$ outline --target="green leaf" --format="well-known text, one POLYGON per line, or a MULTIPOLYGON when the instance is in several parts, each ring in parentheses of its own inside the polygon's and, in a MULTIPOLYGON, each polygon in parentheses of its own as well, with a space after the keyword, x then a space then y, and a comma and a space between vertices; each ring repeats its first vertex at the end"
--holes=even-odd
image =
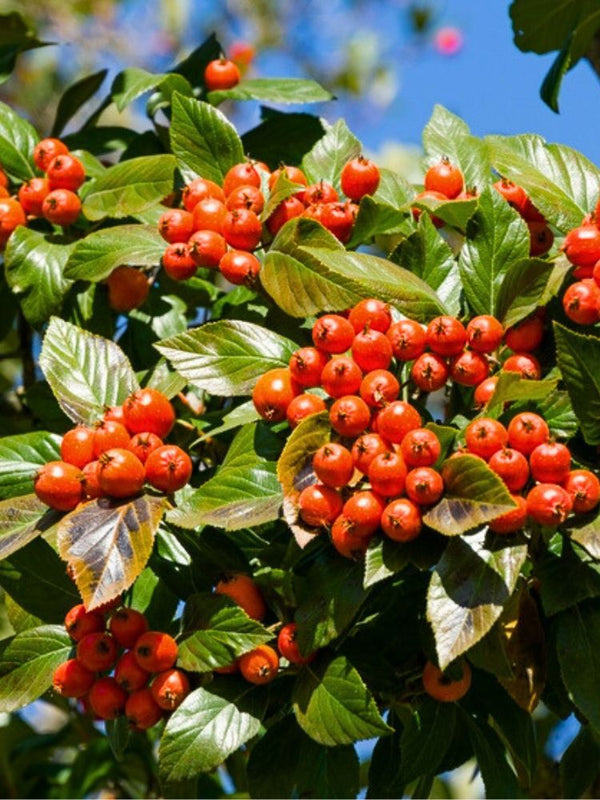
POLYGON ((157 87, 167 76, 159 73, 151 73, 143 69, 135 67, 129 67, 117 74, 111 87, 111 96, 119 112, 124 110, 131 102, 147 92, 157 87))
POLYGON ((305 734, 292 716, 286 716, 269 728, 264 736, 253 746, 248 763, 248 779, 251 796, 257 798, 305 797, 340 798, 355 797, 359 790, 359 761, 355 750, 352 746, 330 747, 320 746, 305 734))
POLYGON ((290 434, 278 461, 277 470, 278 479, 286 496, 299 494, 298 480, 303 478, 303 471, 316 451, 331 439, 331 429, 328 413, 324 411, 310 416, 302 420, 290 434))
POLYGON ((362 565, 355 562, 334 557, 331 561, 317 562, 305 576, 294 578, 294 588, 298 603, 295 614, 295 620, 298 625, 297 638, 301 653, 307 654, 325 646, 342 634, 351 625, 368 593, 362 586, 362 565))
POLYGON ((595 445, 600 444, 600 368, 600 339, 575 332, 554 321, 554 329, 557 363, 561 371, 564 382, 583 435, 588 444, 595 445))
POLYGON ((400 766, 400 732, 396 729, 391 736, 379 738, 374 746, 369 767, 367 797, 371 800, 378 798, 398 798, 404 795, 404 786, 400 766))
POLYGON ((430 119, 423 132, 423 144, 430 164, 436 163, 442 156, 447 156, 453 164, 459 166, 464 176, 466 188, 476 189, 480 192, 491 183, 491 176, 489 159, 485 143, 470 134, 470 130, 464 121, 440 105, 436 105, 430 119))
POLYGON ((246 321, 220 320, 169 338, 157 343, 156 348, 190 384, 221 396, 233 396, 250 394, 258 378, 269 369, 287 367, 292 354, 297 348, 295 343, 275 332, 246 321))
POLYGON ((252 158, 263 161, 273 168, 277 167, 280 163, 295 165, 300 163, 304 154, 309 151, 325 132, 321 120, 317 117, 304 113, 296 113, 288 114, 269 109, 262 109, 263 123, 242 135, 243 150, 252 158))
POLYGON ((267 695, 264 689, 250 685, 243 680, 227 679, 215 682, 208 688, 198 688, 190 694, 168 720, 159 748, 159 773, 162 780, 170 781, 181 780, 215 769, 232 753, 260 731, 267 695))
POLYGON ((185 180, 189 181, 198 175, 221 184, 228 169, 244 159, 242 144, 233 126, 222 113, 210 105, 191 98, 187 98, 176 92, 172 98, 172 116, 170 130, 170 139, 172 151, 177 160, 177 164, 185 180))
POLYGON ((51 388, 62 409, 74 422, 89 423, 94 422, 102 416, 106 407, 120 404, 139 387, 129 362, 119 347, 114 342, 89 333, 55 316, 47 328, 39 360, 40 365, 51 388))
POLYGON ((0 502, 0 559, 5 558, 23 547, 43 533, 57 521, 59 515, 52 511, 32 494, 28 494, 20 497, 14 497, 0 502))
POLYGON ((208 94, 208 101, 215 106, 226 100, 257 100, 262 102, 277 103, 304 104, 330 101, 334 97, 315 81, 311 80, 294 78, 258 78, 244 80, 231 89, 225 90, 213 91, 208 94))
POLYGON ((133 224, 107 228, 94 232, 77 242, 68 260, 65 270, 65 276, 71 280, 102 281, 109 276, 114 269, 121 265, 138 266, 153 266, 159 264, 165 248, 165 243, 155 226, 133 224))
POLYGON ((73 645, 72 641, 62 626, 47 625, 27 630, 14 637, 0 655, 0 712, 10 712, 23 707, 39 697, 51 686, 54 670, 68 658, 73 645))
POLYGON ((459 258, 459 268, 466 297, 473 311, 478 314, 495 314, 501 285, 509 268, 516 262, 528 257, 529 249, 529 233, 526 225, 518 214, 494 189, 488 188, 480 196, 478 210, 474 216, 459 258))
POLYGON ((113 599, 129 588, 145 567, 152 551, 155 536, 167 504, 164 497, 143 495, 135 499, 118 502, 105 498, 90 501, 64 517, 58 526, 58 546, 60 555, 69 565, 70 572, 88 610, 96 608, 113 599))
POLYGON ((565 41, 561 49, 543 80, 540 90, 540 95, 543 101, 555 112, 559 113, 558 97, 563 79, 566 73, 570 68, 572 64, 572 55, 571 51, 573 38, 571 34, 565 41))
POLYGON ((456 724, 456 705, 452 703, 442 703, 426 698, 413 712, 409 720, 403 729, 400 740, 401 756, 401 782, 406 784, 423 775, 435 775, 454 737, 456 724))
POLYGON ((593 601, 588 601, 562 612, 556 617, 557 623, 556 633, 557 651, 562 678, 572 700, 589 721, 596 731, 600 733, 600 697, 597 686, 597 678, 600 668, 600 607, 593 601))
POLYGON ((410 549, 403 545, 392 542, 385 537, 380 540, 371 540, 366 554, 364 568, 364 587, 369 588, 402 570, 409 562, 410 549))
POLYGON ((501 414, 505 403, 515 401, 535 401, 544 399, 554 392, 558 384, 558 380, 532 380, 524 378, 518 373, 501 371, 498 375, 498 381, 494 392, 487 404, 485 409, 486 413, 495 410, 501 414))
POLYGON ((361 153, 361 143, 349 130, 344 120, 340 119, 335 123, 304 157, 302 167, 310 184, 322 180, 326 181, 339 190, 340 186, 340 177, 342 169, 347 162, 361 153))
POLYGON ((8 105, 0 102, 0 162, 5 170, 17 180, 27 181, 35 175, 33 164, 33 150, 38 141, 39 137, 32 125, 20 116, 8 105))
POLYGON ((461 709, 460 713, 467 730, 484 783, 486 791, 486 798, 517 798, 522 796, 516 776, 512 768, 506 760, 506 751, 496 732, 486 723, 475 718, 461 709))
POLYGON ((407 218, 406 206, 414 197, 413 187, 391 170, 380 169, 380 182, 377 190, 373 196, 366 195, 361 199, 358 213, 348 246, 351 250, 358 244, 369 241, 378 234, 402 231, 413 224, 407 218))
POLYGON ((131 740, 132 730, 126 717, 122 715, 115 719, 106 721, 106 736, 115 759, 118 762, 122 762, 124 758, 126 750, 131 740))
POLYGON ((187 599, 184 614, 184 631, 179 643, 178 663, 183 669, 194 672, 209 672, 217 667, 225 666, 232 663, 237 657, 269 641, 273 635, 258 622, 249 618, 245 612, 228 598, 212 595, 193 595, 187 599))
POLYGON ((463 200, 440 200, 434 197, 427 196, 420 198, 415 198, 412 204, 414 207, 431 212, 425 216, 435 216, 439 218, 449 226, 455 228, 463 233, 467 230, 468 223, 473 216, 478 206, 478 200, 474 198, 463 200))
POLYGON ((597 516, 590 521, 584 517, 583 520, 577 520, 570 524, 569 528, 570 538, 584 549, 590 556, 596 560, 600 560, 600 521, 597 516))
POLYGON ((195 528, 200 525, 211 525, 228 530, 237 530, 266 523, 278 518, 282 499, 281 488, 276 475, 276 466, 272 435, 266 426, 260 423, 245 425, 236 435, 224 460, 216 475, 207 481, 178 507, 168 514, 168 520, 183 528, 195 528))
POLYGON ((549 427, 552 436, 559 438, 570 439, 576 434, 579 427, 579 421, 573 409, 569 396, 567 392, 556 389, 542 399, 537 401, 537 407, 539 412, 545 419, 549 427))
POLYGON ((157 205, 173 189, 173 180, 176 163, 175 158, 169 154, 137 157, 124 161, 110 168, 92 183, 83 204, 83 212, 89 220, 98 221, 106 217, 119 218, 135 215, 157 205))
POLYGON ((15 12, 9 13, 0 15, 0 83, 6 81, 12 73, 15 67, 17 56, 21 53, 29 50, 47 46, 53 43, 39 41, 34 30, 30 27, 19 13, 15 12))
POLYGON ((522 261, 513 262, 505 274, 499 289, 496 305, 496 315, 503 323, 507 327, 514 325, 523 320, 535 311, 538 307, 546 305, 553 297, 558 295, 564 281, 572 266, 564 256, 553 263, 540 259, 526 259, 522 261))
POLYGON ((582 797, 588 788, 597 777, 600 760, 600 738, 590 725, 582 725, 577 735, 562 756, 560 763, 560 774, 563 797, 582 797))
POLYGON ((457 263, 452 250, 436 229, 428 214, 423 214, 420 219, 418 229, 397 247, 390 257, 392 261, 421 278, 433 289, 451 314, 458 314, 460 310, 461 281, 457 263))
POLYGON ((44 432, 34 432, 13 436, 8 436, 0 439, 0 498, 3 499, 27 494, 33 491, 33 478, 39 467, 50 461, 60 459, 60 438, 56 435, 44 432))
POLYGON ((286 177, 286 173, 279 174, 279 176, 269 196, 269 198, 260 217, 262 222, 268 220, 282 202, 303 189, 302 185, 292 182, 286 177))
POLYGON ((298 676, 292 695, 293 710, 299 724, 308 735, 318 743, 328 746, 351 744, 356 741, 386 734, 393 730, 382 719, 373 698, 357 672, 344 656, 340 656, 330 661, 322 661, 317 664, 304 667, 298 676))
POLYGON ((184 59, 175 65, 172 70, 173 73, 182 75, 186 78, 196 87, 201 86, 205 68, 210 61, 220 58, 223 52, 223 48, 217 39, 214 33, 208 37, 184 59))
POLYGON ((565 232, 580 225, 583 217, 592 211, 597 198, 600 170, 580 153, 563 145, 547 144, 541 136, 529 134, 509 137, 491 136, 486 139, 494 168, 503 176, 524 187, 534 203, 551 223, 565 232))
POLYGON ((64 563, 48 543, 39 537, 0 562, 0 585, 15 602, 30 614, 51 623, 62 623, 68 610, 81 601, 74 584, 67 575, 64 563))
POLYGON ((444 462, 441 471, 445 487, 443 499, 423 516, 423 522, 446 536, 457 536, 471 529, 488 522, 498 516, 516 508, 504 483, 488 466, 481 458, 468 454, 456 456, 444 462))
POLYGON ((540 580, 540 595, 543 609, 546 616, 551 616, 586 599, 600 596, 600 575, 593 565, 580 559, 569 543, 565 539, 560 556, 548 550, 537 561, 535 567, 535 574, 540 580))
POLYGON ((88 100, 96 93, 102 84, 108 71, 106 68, 95 73, 88 75, 69 86, 64 92, 59 100, 51 133, 52 137, 59 137, 67 124, 77 112, 84 104, 88 100))
POLYGON ((64 269, 74 246, 61 236, 41 233, 20 225, 10 237, 5 254, 6 277, 9 287, 18 297, 23 313, 30 324, 35 327, 39 327, 45 323, 52 314, 60 310, 64 296, 72 282, 64 277, 64 269))
POLYGON ((527 545, 487 534, 485 530, 468 537, 452 539, 432 574, 427 597, 427 618, 432 626, 440 668, 445 669, 452 661, 465 652, 487 633, 498 618, 515 587, 520 570, 526 559, 527 545))
POLYGON ((524 52, 533 52, 541 54, 554 50, 559 50, 568 34, 576 25, 582 8, 582 2, 573 3, 568 0, 562 0, 549 9, 543 0, 514 0, 510 7, 510 15, 512 22, 515 45, 524 52))

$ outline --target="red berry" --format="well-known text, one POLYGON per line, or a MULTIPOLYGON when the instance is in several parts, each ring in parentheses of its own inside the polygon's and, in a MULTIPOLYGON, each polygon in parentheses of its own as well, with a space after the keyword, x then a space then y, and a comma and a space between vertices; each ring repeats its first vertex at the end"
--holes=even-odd
POLYGON ((534 413, 528 412, 523 412, 516 415, 510 422, 507 429, 508 433, 508 440, 510 447, 515 449, 527 456, 529 456, 537 446, 549 440, 550 432, 548 426, 544 419, 540 416, 534 413))
POLYGON ((489 460, 489 466, 504 482, 510 492, 518 492, 525 486, 529 478, 529 465, 525 456, 517 450, 510 448, 503 448, 492 455, 489 460))
POLYGON ((526 522, 527 518, 527 502, 522 496, 512 494, 511 498, 518 506, 514 509, 506 512, 493 520, 489 522, 489 529, 493 532, 499 534, 508 534, 516 532, 522 529, 526 522))
POLYGON ((323 388, 327 394, 331 397, 337 398, 358 392, 363 378, 362 371, 352 358, 343 356, 339 356, 328 361, 323 368, 320 379, 323 388))
POLYGON ((492 185, 518 213, 522 215, 528 200, 527 192, 520 186, 506 179, 501 179, 492 185))
POLYGON ((39 169, 46 172, 50 164, 54 158, 60 155, 67 155, 69 151, 67 147, 63 142, 56 138, 45 138, 36 145, 33 152, 33 156, 34 162, 39 169))
POLYGON ((350 482, 354 472, 354 463, 350 451, 339 443, 329 442, 318 449, 315 453, 312 460, 312 466, 318 480, 326 486, 334 488, 342 488, 350 482))
POLYGON ((481 353, 490 353, 497 349, 502 342, 504 331, 502 324, 494 317, 489 315, 482 315, 474 318, 469 322, 466 329, 467 343, 471 349, 481 353))
POLYGON ((182 193, 182 200, 186 210, 192 212, 199 201, 211 196, 224 203, 226 199, 222 188, 210 180, 199 177, 191 181, 191 183, 185 186, 182 193))
POLYGON ((368 547, 369 537, 363 537, 357 534, 352 523, 342 514, 336 518, 331 528, 331 541, 337 552, 344 557, 355 560, 363 558, 368 547))
POLYGON ((563 306, 565 313, 572 321, 582 325, 595 325, 600 319, 600 289, 595 281, 591 279, 587 279, 577 282, 568 287, 563 297, 563 306))
POLYGON ((188 243, 174 243, 168 245, 163 254, 161 262, 165 273, 172 279, 178 281, 188 280, 196 274, 197 266, 192 257, 188 243))
POLYGON ((117 645, 114 639, 110 634, 102 632, 96 632, 85 635, 78 643, 77 648, 77 660, 85 667, 93 672, 103 672, 111 668, 115 663, 117 656, 117 645))
POLYGON ((380 178, 380 171, 376 164, 361 155, 347 162, 343 167, 340 178, 342 190, 347 197, 354 201, 358 202, 364 195, 373 195, 379 186, 380 178))
POLYGON ((489 371, 489 364, 485 356, 476 351, 466 350, 454 357, 450 363, 450 375, 453 381, 462 385, 469 386, 475 386, 479 384, 488 377, 489 371))
POLYGON ((219 263, 219 269, 222 275, 231 283, 235 285, 244 285, 251 288, 255 285, 261 269, 261 263, 257 257, 251 253, 241 250, 230 250, 224 254, 219 263))
POLYGON ((65 189, 75 193, 85 181, 85 168, 79 159, 69 153, 56 155, 49 164, 46 171, 50 189, 65 189))
POLYGON ((167 493, 172 493, 179 490, 188 483, 192 473, 192 463, 188 454, 176 445, 164 445, 155 450, 148 456, 145 466, 145 478, 154 488, 167 493))
POLYGON ((153 433, 147 432, 135 434, 129 442, 126 449, 130 450, 144 465, 149 455, 154 451, 163 446, 163 441, 153 433))
POLYGON ((278 635, 277 644, 278 649, 282 656, 287 659, 290 663, 301 665, 310 663, 314 660, 316 653, 312 652, 305 656, 300 653, 297 641, 297 627, 296 623, 288 623, 282 627, 278 635))
POLYGON ((55 670, 53 676, 52 684, 55 691, 64 697, 71 698, 80 698, 87 694, 94 682, 95 678, 94 673, 85 668, 77 659, 69 659, 58 666, 55 670))
POLYGON ((355 219, 353 211, 349 204, 335 203, 326 203, 321 206, 321 216, 320 220, 324 227, 328 229, 340 242, 345 244, 350 239, 355 219))
POLYGON ((476 387, 474 394, 474 402, 476 407, 480 407, 486 405, 494 394, 498 381, 498 376, 493 376, 488 378, 487 378, 476 387))
POLYGON ((124 266, 118 266, 109 276, 107 280, 109 306, 114 310, 120 313, 126 313, 142 305, 148 297, 150 285, 144 272, 135 268, 124 266))
POLYGON ((89 703, 94 713, 103 720, 109 720, 116 719, 123 711, 125 707, 127 699, 127 694, 123 688, 111 677, 104 677, 95 681, 89 692, 89 703))
POLYGON ((308 393, 303 393, 293 398, 289 404, 286 411, 286 419, 292 428, 296 427, 304 418, 313 414, 326 410, 326 405, 323 399, 316 395, 308 393))
POLYGON ((9 197, 10 198, 0 198, 0 246, 4 246, 12 233, 20 225, 26 225, 27 222, 25 213, 19 202, 9 197))
POLYGON ((373 298, 368 298, 357 303, 350 311, 348 319, 357 334, 368 328, 384 333, 388 331, 392 322, 392 318, 389 305, 380 300, 373 298))
POLYGON ((198 230, 190 236, 188 243, 189 254, 192 260, 197 267, 217 269, 220 265, 221 260, 227 252, 227 245, 224 237, 220 234, 212 230, 198 230))
POLYGON ((586 469, 577 469, 570 472, 563 484, 563 486, 572 499, 574 513, 579 514, 588 512, 594 509, 600 501, 600 482, 595 474, 586 469))
POLYGON ((226 200, 226 205, 229 211, 241 208, 250 209, 259 216, 264 208, 264 196, 260 189, 253 185, 240 185, 229 193, 226 200))
POLYGON ((298 505, 300 517, 309 526, 318 527, 330 525, 341 512, 343 503, 341 495, 336 490, 321 484, 314 484, 303 489, 298 498, 298 505))
POLYGON ((43 216, 43 203, 50 190, 47 178, 32 178, 21 186, 18 192, 18 199, 25 213, 29 215, 38 216, 43 216))
POLYGON ((280 176, 284 174, 288 181, 299 184, 306 187, 308 184, 306 177, 302 171, 302 170, 294 166, 284 166, 275 170, 269 177, 268 182, 268 186, 270 190, 273 190, 280 176))
POLYGON ((445 360, 440 356, 435 353, 424 353, 414 361, 410 374, 412 380, 421 391, 430 392, 436 391, 444 387, 450 375, 450 370, 445 360))
POLYGON ((62 460, 77 467, 82 468, 94 459, 94 446, 95 430, 82 425, 79 425, 64 434, 61 444, 60 452, 62 460))
POLYGON ((253 211, 243 208, 227 212, 223 220, 222 229, 222 233, 226 241, 231 247, 242 250, 251 251, 257 248, 262 237, 262 225, 258 216, 253 211))
POLYGON ((572 507, 571 497, 561 486, 551 483, 540 483, 531 489, 526 498, 528 516, 540 525, 555 527, 561 524, 567 519, 572 507))
POLYGON ((457 355, 462 351, 466 343, 467 334, 465 328, 459 320, 453 317, 447 316, 442 316, 436 318, 429 323, 426 332, 426 340, 428 345, 433 352, 437 354, 445 357, 457 355))
POLYGON ((80 469, 73 465, 60 461, 51 461, 42 466, 34 478, 34 490, 37 497, 48 506, 59 511, 70 511, 76 507, 83 497, 83 475, 80 469))
POLYGON ((508 434, 506 429, 501 423, 496 420, 491 418, 482 417, 471 422, 467 427, 465 433, 465 437, 467 448, 469 452, 479 456, 487 461, 496 452, 506 447, 508 440, 508 434))
POLYGON ((441 474, 430 467, 418 467, 408 472, 406 479, 406 493, 409 498, 419 506, 426 505, 432 505, 436 503, 441 499, 444 489, 444 483, 441 474))
POLYGON ((190 689, 189 681, 185 673, 178 669, 169 669, 158 674, 155 678, 152 684, 151 689, 152 696, 157 705, 162 709, 169 711, 175 710, 183 701, 189 693, 190 689))
POLYGON ((571 465, 571 457, 569 449, 563 444, 551 441, 539 444, 531 453, 529 457, 529 464, 532 477, 535 481, 543 483, 561 483, 566 480, 569 474, 571 465))
POLYGON ((224 595, 232 599, 237 605, 241 607, 250 618, 261 621, 266 613, 266 605, 260 590, 252 578, 248 575, 241 573, 228 573, 220 580, 217 583, 214 590, 216 595, 224 595))
POLYGON ((337 192, 333 186, 322 180, 321 181, 306 188, 302 193, 302 201, 306 206, 335 202, 339 202, 339 197, 337 192))
POLYGON ((392 346, 389 340, 385 334, 379 331, 371 329, 367 329, 356 334, 352 343, 352 357, 361 369, 365 372, 369 372, 373 370, 386 370, 390 365, 392 358, 392 346))
POLYGON ((87 612, 83 604, 78 604, 70 609, 65 617, 64 624, 67 632, 74 641, 79 642, 82 638, 91 633, 103 632, 105 628, 105 624, 104 617, 96 611, 87 612))
POLYGON ((464 185, 464 181, 462 173, 460 169, 451 163, 447 157, 443 157, 440 161, 428 169, 424 178, 424 187, 426 191, 434 191, 439 192, 447 198, 452 199, 456 198, 461 192, 464 185))
POLYGON ((295 351, 290 359, 289 366, 290 372, 294 380, 303 387, 315 387, 320 385, 321 381, 321 374, 329 359, 328 355, 324 352, 314 347, 304 347, 295 351))
POLYGON ((384 369, 375 369, 367 374, 361 382, 359 391, 362 398, 371 408, 380 408, 397 399, 400 392, 400 385, 396 377, 390 372, 384 369))
POLYGON ((502 369, 507 372, 517 372, 524 378, 531 380, 540 380, 542 373, 541 366, 538 360, 531 353, 515 353, 504 362, 502 369))
POLYGON ((56 225, 65 226, 72 224, 76 221, 80 213, 81 207, 81 202, 79 198, 73 191, 63 188, 58 188, 48 193, 45 197, 42 204, 42 214, 47 220, 56 225))
POLYGON ((266 225, 271 235, 275 236, 284 225, 290 220, 300 216, 304 213, 305 207, 303 203, 295 196, 291 196, 281 202, 267 220, 266 225))
POLYGON ((148 630, 148 623, 145 615, 131 608, 121 608, 113 613, 110 619, 109 625, 109 629, 114 638, 119 645, 124 648, 132 648, 140 636, 148 630))
POLYGON ((394 497, 403 494, 407 475, 407 468, 401 453, 397 452, 385 452, 385 453, 375 456, 370 465, 368 471, 368 477, 373 491, 384 497, 394 497))
POLYGON ((373 491, 363 490, 354 493, 343 506, 342 512, 347 524, 354 535, 363 538, 367 538, 373 535, 380 526, 381 518, 386 504, 384 499, 373 491))
POLYGON ((426 428, 416 428, 405 435, 401 442, 401 452, 406 463, 410 467, 432 466, 439 458, 441 454, 441 444, 437 436, 430 430, 426 428))
POLYGON ((391 451, 393 446, 376 433, 365 433, 355 440, 351 452, 353 459, 354 465, 362 474, 367 474, 369 466, 375 457, 380 454, 391 451))
POLYGON ((394 541, 403 542, 407 542, 412 540, 420 534, 422 526, 422 520, 420 508, 409 499, 403 498, 398 498, 387 505, 383 513, 381 520, 381 527, 386 536, 394 541))
POLYGON ((85 465, 82 470, 83 476, 82 482, 86 497, 93 499, 104 496, 104 493, 99 482, 99 474, 101 466, 102 466, 99 460, 95 460, 85 465))
POLYGON ((116 498, 125 498, 138 494, 142 489, 145 479, 144 465, 131 451, 121 448, 114 448, 104 452, 99 459, 101 464, 98 478, 100 487, 106 495, 116 498))
POLYGON ((123 404, 125 424, 130 434, 151 432, 163 439, 170 433, 175 421, 175 413, 173 407, 166 396, 158 390, 148 387, 134 392, 123 404))
POLYGON ((505 334, 504 339, 505 344, 512 350, 518 352, 530 352, 536 350, 540 345, 543 339, 544 327, 543 320, 538 316, 534 315, 512 327, 508 328, 505 334))
POLYGON ((397 400, 391 403, 380 412, 377 420, 378 432, 383 438, 393 443, 401 443, 404 438, 410 431, 421 427, 421 416, 413 406, 404 401, 397 400))
POLYGON ((273 648, 267 645, 260 645, 251 651, 240 656, 238 663, 240 672, 245 679, 251 683, 259 685, 265 684, 271 682, 277 675, 279 664, 279 657, 273 648))
POLYGON ((347 395, 335 400, 329 411, 330 423, 334 430, 342 436, 347 437, 354 437, 359 435, 365 431, 368 426, 371 419, 371 413, 369 408, 362 398, 352 395, 347 395))
POLYGON ((246 161, 232 166, 227 172, 224 178, 223 185, 223 190, 228 199, 232 192, 240 187, 249 186, 260 189, 261 183, 261 179, 259 173, 250 161, 246 161))
POLYGON ((571 230, 565 238, 562 248, 570 262, 579 267, 592 266, 600 259, 600 230, 594 222, 587 222, 578 227, 571 230))
POLYGON ((93 448, 93 454, 95 458, 99 458, 106 450, 117 448, 128 448, 130 441, 130 436, 127 430, 123 424, 110 420, 103 420, 95 429, 94 433, 93 448))
POLYGON ((176 208, 170 209, 162 214, 158 222, 158 230, 162 237, 170 244, 187 242, 194 231, 194 226, 193 217, 191 213, 185 210, 176 208))
POLYGON ((224 58, 211 60, 207 65, 204 72, 204 82, 208 91, 229 90, 238 84, 240 80, 240 73, 237 65, 233 62, 224 58))
POLYGON ((225 204, 213 196, 209 196, 197 202, 193 210, 193 230, 211 230, 221 234, 225 217, 228 213, 225 204))
POLYGON ((529 252, 530 256, 534 257, 543 255, 548 252, 551 248, 554 240, 554 236, 551 229, 547 226, 545 222, 527 222, 530 235, 530 245, 529 252))
POLYGON ((145 670, 152 673, 161 672, 172 667, 176 661, 178 653, 178 647, 176 642, 169 634, 156 631, 148 631, 140 636, 135 645, 134 650, 135 656, 138 663, 145 670))
POLYGON ((300 393, 300 387, 293 379, 288 368, 275 368, 263 374, 258 380, 253 390, 252 397, 255 408, 261 417, 269 422, 278 422, 285 419, 288 406, 293 398, 300 393))
POLYGON ((312 330, 312 338, 316 347, 328 353, 335 354, 345 353, 352 345, 355 335, 354 329, 351 323, 345 318, 341 316, 333 314, 328 314, 319 318, 314 324, 312 330))
POLYGON ((401 361, 410 361, 418 357, 424 353, 426 345, 426 333, 422 325, 410 319, 406 319, 392 324, 388 330, 387 335, 391 342, 394 357, 401 361))
POLYGON ((150 673, 139 666, 133 651, 129 650, 120 657, 115 666, 114 675, 116 682, 124 689, 128 692, 136 691, 145 687, 150 679, 150 673))
POLYGON ((124 710, 125 715, 131 727, 135 730, 141 731, 149 729, 158 723, 162 718, 163 712, 154 699, 150 688, 143 688, 131 693, 127 698, 124 710))

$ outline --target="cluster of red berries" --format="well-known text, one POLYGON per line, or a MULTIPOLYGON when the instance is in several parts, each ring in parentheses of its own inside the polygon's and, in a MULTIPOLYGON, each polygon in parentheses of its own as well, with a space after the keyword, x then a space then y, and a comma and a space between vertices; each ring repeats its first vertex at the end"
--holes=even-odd
POLYGON ((149 729, 178 707, 190 691, 189 679, 183 670, 175 668, 178 652, 178 644, 168 633, 150 630, 146 617, 138 611, 123 606, 113 611, 109 609, 88 611, 81 604, 73 607, 66 615, 65 628, 76 645, 76 655, 56 668, 53 678, 53 687, 63 697, 80 699, 84 708, 103 720, 112 720, 124 714, 133 728, 143 730, 149 729))
POLYGON ((8 177, 0 169, 0 247, 4 247, 16 227, 27 224, 27 219, 33 217, 43 217, 53 224, 64 226, 72 224, 78 218, 81 208, 81 202, 77 193, 86 176, 85 169, 80 160, 71 154, 63 142, 55 138, 45 138, 36 145, 33 155, 35 165, 41 171, 45 173, 45 177, 35 177, 20 186, 16 198, 10 195, 8 177))
POLYGON ((581 225, 569 231, 561 248, 574 267, 573 276, 578 280, 568 287, 563 297, 563 305, 565 313, 572 321, 582 325, 593 325, 600 322, 600 198, 592 215, 585 217, 581 225))
MULTIPOLYGON (((224 674, 240 673, 249 683, 264 684, 269 682, 277 676, 280 663, 280 655, 287 659, 290 664, 301 665, 309 663, 317 656, 315 652, 303 656, 300 652, 296 639, 297 627, 295 623, 287 623, 282 626, 277 637, 277 649, 268 645, 261 645, 236 659, 229 665, 215 669, 215 673, 224 674)), ((229 597, 246 612, 249 617, 261 622, 266 613, 266 606, 260 590, 250 576, 240 573, 234 573, 226 576, 216 584, 215 593, 229 597)))
POLYGON ((521 529, 529 519, 541 525, 555 527, 565 522, 570 513, 584 514, 594 509, 600 501, 600 482, 593 472, 583 469, 571 469, 571 455, 567 446, 551 439, 547 423, 540 415, 530 412, 521 412, 513 417, 507 427, 497 420, 485 417, 478 418, 468 425, 465 432, 466 451, 484 459, 492 470, 501 478, 510 492, 516 508, 490 522, 490 529, 499 534, 513 533, 521 529))
POLYGON ((70 511, 85 499, 102 497, 123 498, 134 496, 140 492, 145 483, 162 492, 171 493, 181 488, 189 481, 192 471, 192 463, 189 456, 178 446, 164 443, 163 439, 169 434, 175 421, 175 412, 167 397, 155 389, 147 388, 134 392, 122 405, 108 409, 102 420, 92 427, 78 425, 64 435, 61 444, 61 460, 48 462, 37 473, 34 480, 34 490, 39 499, 52 508, 61 511, 70 511))
POLYGON ((175 280, 187 280, 195 274, 198 267, 217 269, 233 284, 253 286, 262 265, 253 252, 264 242, 264 232, 260 216, 265 206, 265 198, 261 187, 266 180, 269 191, 273 190, 282 174, 303 188, 280 203, 266 221, 268 235, 273 237, 288 220, 301 216, 308 216, 318 221, 344 243, 350 239, 358 207, 354 203, 365 195, 374 193, 379 185, 380 171, 374 163, 361 156, 348 162, 341 173, 341 187, 348 200, 341 202, 337 190, 329 183, 322 181, 309 186, 305 174, 298 167, 284 166, 271 173, 265 163, 248 161, 233 166, 224 177, 223 186, 204 178, 197 178, 184 188, 182 196, 183 208, 171 208, 159 219, 159 231, 168 244, 162 258, 162 264, 166 273, 175 280))
MULTIPOLYGON (((494 187, 521 216, 528 226, 530 237, 530 255, 537 256, 545 254, 552 247, 554 236, 545 218, 535 206, 523 188, 509 180, 501 179, 495 183, 494 187)), ((464 178, 460 169, 445 156, 440 161, 429 168, 424 177, 424 191, 418 194, 414 200, 433 199, 444 203, 450 200, 466 200, 477 197, 478 191, 474 188, 465 188, 464 178)), ((436 227, 443 227, 444 221, 432 214, 431 219, 436 227)), ((421 212, 419 208, 413 208, 413 215, 417 220, 421 212)))

